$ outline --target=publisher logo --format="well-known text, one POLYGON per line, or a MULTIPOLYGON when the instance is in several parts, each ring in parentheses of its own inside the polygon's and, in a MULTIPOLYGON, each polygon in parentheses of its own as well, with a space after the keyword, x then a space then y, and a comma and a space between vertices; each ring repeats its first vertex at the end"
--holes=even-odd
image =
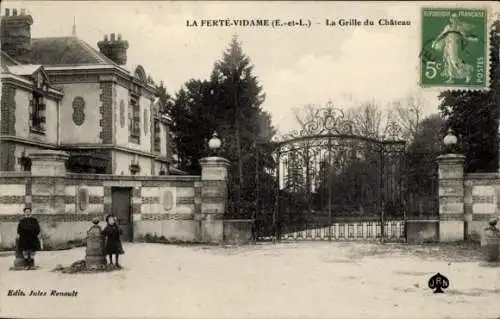
POLYGON ((433 290, 434 290, 434 293, 444 293, 443 289, 447 289, 449 286, 449 279, 439 273, 437 273, 429 279, 428 283, 428 287, 433 290))

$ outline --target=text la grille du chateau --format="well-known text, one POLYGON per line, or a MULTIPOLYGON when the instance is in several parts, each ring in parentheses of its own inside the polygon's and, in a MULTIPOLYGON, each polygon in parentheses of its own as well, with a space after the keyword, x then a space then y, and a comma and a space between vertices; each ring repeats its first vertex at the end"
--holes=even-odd
MULTIPOLYGON (((206 19, 199 20, 186 20, 186 26, 189 27, 264 27, 279 26, 288 24, 288 21, 280 19, 206 19)), ((328 19, 328 18, 323 21, 314 23, 318 25, 322 24, 326 26, 371 26, 377 25, 382 26, 410 26, 412 21, 382 18, 377 20, 365 19, 358 19, 354 18, 346 19, 328 19)))

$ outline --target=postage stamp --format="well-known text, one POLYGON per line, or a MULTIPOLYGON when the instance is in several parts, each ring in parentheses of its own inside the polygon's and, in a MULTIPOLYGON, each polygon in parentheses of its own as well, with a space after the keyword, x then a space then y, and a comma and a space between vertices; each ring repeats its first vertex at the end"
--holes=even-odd
POLYGON ((473 9, 455 8, 451 9, 439 8, 423 8, 422 13, 422 22, 421 27, 422 45, 420 57, 420 83, 422 87, 442 87, 452 89, 487 89, 489 84, 489 51, 488 14, 486 9, 473 9))

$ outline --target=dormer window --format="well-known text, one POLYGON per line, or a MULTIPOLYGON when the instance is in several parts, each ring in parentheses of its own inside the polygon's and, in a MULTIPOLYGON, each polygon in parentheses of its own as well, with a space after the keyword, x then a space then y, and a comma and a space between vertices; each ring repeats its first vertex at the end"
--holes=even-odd
POLYGON ((42 76, 41 72, 38 72, 36 78, 36 83, 37 89, 41 90, 44 83, 43 74, 42 76))
POLYGON ((46 106, 44 102, 44 98, 42 94, 38 92, 33 92, 32 98, 30 101, 29 112, 30 110, 30 131, 39 134, 45 134, 46 127, 46 106))
POLYGON ((144 83, 147 82, 148 79, 147 78, 146 73, 143 67, 141 66, 137 66, 135 69, 134 73, 134 77, 139 80, 139 81, 144 83))
POLYGON ((46 80, 43 73, 39 71, 36 74, 34 77, 36 89, 40 91, 47 92, 49 88, 49 85, 46 80))

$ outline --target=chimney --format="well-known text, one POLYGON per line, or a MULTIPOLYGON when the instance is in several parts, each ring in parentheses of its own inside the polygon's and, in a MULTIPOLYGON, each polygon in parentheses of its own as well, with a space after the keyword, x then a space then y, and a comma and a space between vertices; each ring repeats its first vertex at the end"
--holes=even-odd
POLYGON ((12 9, 12 16, 10 9, 6 8, 5 13, 1 20, 1 49, 12 57, 19 59, 19 57, 30 50, 31 42, 31 25, 34 23, 31 15, 27 14, 25 9, 20 10, 21 14, 18 15, 18 9, 12 9))
POLYGON ((119 65, 125 65, 127 61, 127 50, 129 46, 128 41, 122 39, 121 34, 116 35, 115 33, 111 33, 109 39, 107 35, 105 35, 103 40, 98 42, 98 46, 101 53, 110 59, 114 62, 119 65))

